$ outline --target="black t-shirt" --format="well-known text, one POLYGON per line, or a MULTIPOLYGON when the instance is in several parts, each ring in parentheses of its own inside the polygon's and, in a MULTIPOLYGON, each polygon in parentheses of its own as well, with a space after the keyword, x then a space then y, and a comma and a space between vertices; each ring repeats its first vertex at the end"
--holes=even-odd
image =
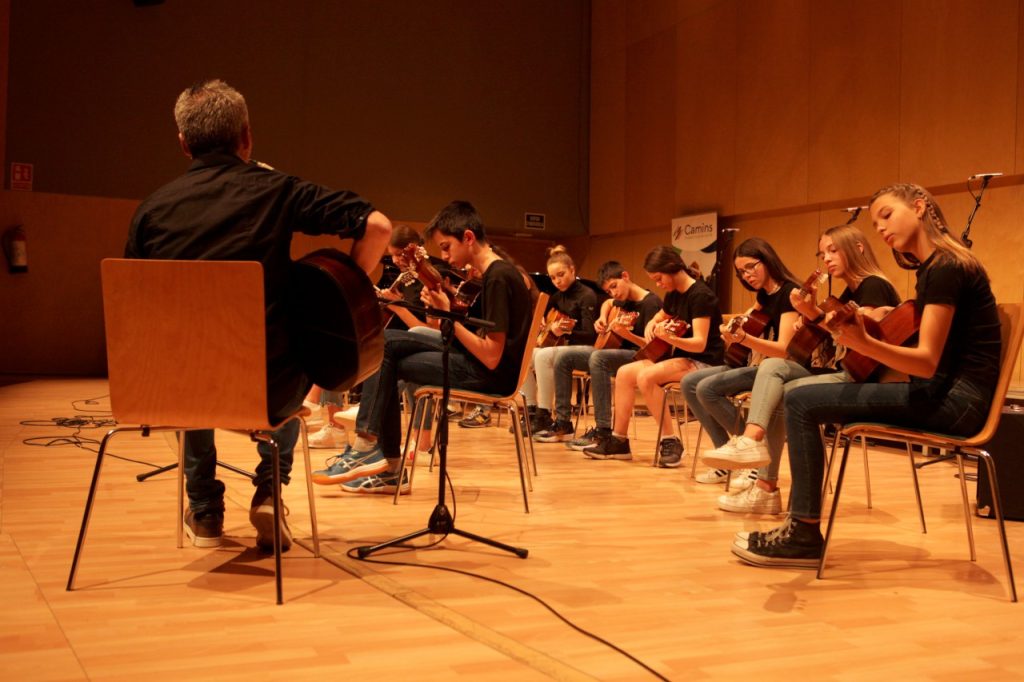
MULTIPOLYGON (((518 380, 533 313, 529 292, 519 271, 509 261, 497 260, 487 268, 482 281, 483 291, 477 301, 481 301, 480 318, 496 323, 494 327, 484 331, 490 333, 506 333, 506 340, 499 363, 493 371, 495 385, 494 392, 504 394, 513 390, 518 380)), ((463 348, 464 353, 475 360, 474 356, 463 348)))
POLYGON ((1001 345, 1001 327, 995 300, 985 273, 981 271, 972 271, 937 250, 922 264, 917 273, 916 304, 919 314, 928 303, 954 306, 953 319, 937 370, 931 379, 927 380, 929 395, 942 398, 955 381, 966 381, 987 396, 991 396, 998 379, 1001 345))
POLYGON ((233 154, 215 152, 195 158, 186 173, 159 189, 140 203, 131 221, 124 257, 181 260, 253 260, 263 263, 267 318, 268 394, 271 414, 298 389, 304 375, 289 354, 288 330, 289 322, 286 301, 291 264, 290 251, 292 234, 297 231, 312 235, 331 234, 344 238, 361 239, 373 206, 353 192, 332 190, 253 163, 247 163, 233 154))
MULTIPOLYGON (((627 312, 638 312, 638 316, 631 330, 633 334, 642 338, 644 335, 647 323, 662 309, 662 301, 655 293, 648 291, 642 300, 636 301, 629 300, 623 301, 614 301, 613 306, 627 312)), ((636 345, 630 341, 622 339, 620 348, 625 349, 637 349, 636 345)), ((613 319, 616 313, 612 311, 611 315, 613 319)))
POLYGON ((852 301, 861 307, 867 307, 874 308, 899 305, 901 300, 893 285, 884 278, 873 274, 863 280, 855 290, 846 289, 839 298, 840 302, 845 303, 852 301))
POLYGON ((566 291, 557 291, 551 296, 548 306, 548 310, 554 308, 576 320, 576 325, 568 336, 568 345, 592 345, 596 338, 594 324, 598 313, 596 292, 578 281, 574 281, 566 291))
POLYGON ((790 298, 790 292, 799 288, 798 284, 786 280, 775 293, 769 294, 762 289, 757 291, 756 300, 760 307, 762 313, 766 314, 770 320, 760 337, 771 340, 778 339, 782 315, 788 312, 794 311, 790 298))
MULTIPOLYGON (((840 296, 838 300, 842 303, 854 302, 861 307, 874 308, 899 305, 901 301, 899 295, 892 284, 884 278, 876 275, 870 275, 862 281, 856 289, 852 290, 847 287, 840 296)), ((846 351, 844 347, 838 346, 834 343, 831 336, 826 336, 819 346, 814 350, 810 362, 812 373, 826 373, 838 371, 838 364, 845 355, 846 351)))
POLYGON ((710 327, 705 348, 702 352, 696 353, 675 348, 671 357, 686 357, 712 365, 721 364, 725 347, 721 335, 722 318, 717 297, 709 287, 701 281, 697 281, 685 292, 681 293, 675 290, 667 292, 662 309, 669 315, 684 320, 690 327, 681 338, 693 338, 692 322, 695 318, 710 317, 710 327))

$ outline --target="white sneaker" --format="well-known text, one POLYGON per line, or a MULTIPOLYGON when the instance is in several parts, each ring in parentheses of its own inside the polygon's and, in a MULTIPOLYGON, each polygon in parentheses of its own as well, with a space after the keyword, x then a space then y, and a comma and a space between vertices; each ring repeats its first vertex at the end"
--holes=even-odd
POLYGON ((758 469, 742 469, 737 471, 733 472, 729 487, 730 492, 735 491, 745 490, 755 483, 758 479, 758 469))
POLYGON ((773 514, 779 514, 782 510, 780 490, 769 492, 757 485, 752 485, 748 488, 737 492, 719 496, 718 501, 718 507, 725 511, 740 513, 773 514))
POLYGON ((356 420, 359 408, 359 404, 355 404, 344 410, 336 412, 333 416, 334 421, 341 423, 350 423, 354 425, 356 420))
POLYGON ((305 419, 307 426, 322 424, 324 419, 324 406, 318 403, 314 403, 310 401, 303 401, 303 406, 311 411, 311 415, 305 419))
POLYGON ((763 441, 759 441, 743 436, 739 436, 733 441, 713 450, 702 453, 701 460, 710 467, 729 469, 750 468, 756 468, 766 465, 770 462, 770 457, 766 446, 763 441))
POLYGON ((339 449, 344 448, 348 443, 347 433, 345 427, 332 424, 327 424, 315 433, 308 436, 308 443, 310 448, 339 449))
POLYGON ((729 479, 730 471, 723 469, 717 469, 709 468, 704 472, 696 476, 695 479, 697 483, 706 484, 723 484, 729 479))

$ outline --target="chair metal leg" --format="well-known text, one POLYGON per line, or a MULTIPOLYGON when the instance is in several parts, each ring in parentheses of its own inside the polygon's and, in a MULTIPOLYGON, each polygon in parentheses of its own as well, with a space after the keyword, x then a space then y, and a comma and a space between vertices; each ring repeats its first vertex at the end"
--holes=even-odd
POLYGON ((920 522, 921 523, 922 533, 927 533, 926 523, 925 518, 920 490, 919 483, 913 450, 911 442, 905 442, 911 469, 913 479, 915 494, 918 506, 920 522))
POLYGON ((652 463, 652 467, 658 467, 660 460, 660 443, 662 436, 667 407, 667 392, 662 386, 663 398, 658 423, 658 428, 655 440, 655 448, 652 463))
POLYGON ((862 434, 861 437, 861 444, 865 478, 866 491, 867 509, 873 509, 871 491, 871 485, 869 463, 866 441, 866 436, 862 434))
POLYGON ((525 424, 525 438, 529 445, 531 459, 533 464, 533 471, 534 475, 539 475, 533 442, 530 421, 528 417, 528 408, 525 395, 521 391, 518 397, 522 400, 523 409, 520 414, 521 418, 520 425, 525 424))
POLYGON ((1008 579, 1011 599, 1014 603, 1018 601, 1007 539, 1001 501, 996 474, 995 464, 989 452, 979 449, 977 453, 979 461, 983 462, 987 470, 993 509, 996 516, 1005 567, 1008 579))
POLYGON ((695 475, 700 447, 701 440, 703 435, 703 426, 700 424, 695 445, 693 451, 693 459, 691 465, 691 479, 695 478, 695 475))
POLYGON ((180 549, 184 547, 184 529, 185 481, 184 472, 185 466, 184 455, 186 431, 176 431, 178 463, 177 470, 177 506, 176 531, 177 548, 180 549))
MULTIPOLYGON (((401 483, 405 474, 407 464, 405 454, 407 452, 414 427, 418 424, 415 443, 418 443, 422 427, 423 420, 422 415, 428 397, 424 396, 417 400, 413 408, 413 413, 408 423, 403 448, 403 453, 401 457, 397 477, 398 484, 393 499, 393 504, 397 505, 400 496, 401 488, 401 483)), ((410 486, 412 485, 415 467, 414 461, 412 469, 409 473, 410 486)), ((429 469, 432 470, 433 462, 433 456, 429 464, 429 469)), ((432 420, 434 415, 430 415, 432 420)))
POLYGON ((525 514, 529 512, 528 496, 527 487, 527 478, 529 475, 529 463, 524 463, 525 455, 525 444, 523 441, 523 434, 522 423, 519 418, 518 407, 514 401, 510 401, 507 407, 510 418, 513 423, 513 432, 517 456, 517 461, 519 469, 525 514))
POLYGON ((963 463, 963 453, 957 448, 956 456, 962 500, 962 505, 969 545, 970 561, 977 561, 975 542, 966 483, 966 478, 963 463))
POLYGON ((834 491, 831 512, 829 517, 822 550, 822 554, 817 573, 817 579, 823 579, 827 556, 837 512, 841 489, 844 477, 851 439, 847 439, 844 447, 834 491))
MULTIPOLYGON (((120 427, 109 430, 102 440, 98 453, 84 511, 83 518, 79 533, 66 587, 67 591, 73 591, 78 566, 87 533, 99 477, 103 461, 108 444, 114 435, 122 431, 120 427)), ((127 430, 141 430, 139 429, 123 429, 127 430)))
POLYGON ((315 501, 315 496, 313 490, 311 462, 310 450, 308 444, 308 430, 304 419, 300 418, 300 434, 303 450, 305 469, 307 493, 309 504, 310 519, 314 553, 315 559, 320 557, 319 537, 315 501))

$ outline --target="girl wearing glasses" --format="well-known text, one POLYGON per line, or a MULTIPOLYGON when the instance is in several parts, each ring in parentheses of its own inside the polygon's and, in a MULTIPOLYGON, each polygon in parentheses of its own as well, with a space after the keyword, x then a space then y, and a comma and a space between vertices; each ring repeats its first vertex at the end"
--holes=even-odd
MULTIPOLYGON (((761 334, 757 335, 740 328, 730 332, 728 326, 723 326, 723 337, 727 343, 744 347, 761 356, 784 358, 799 315, 790 301, 790 293, 799 288, 795 277, 784 264, 770 244, 759 238, 750 238, 740 244, 734 255, 734 266, 737 277, 745 288, 756 293, 756 303, 745 313, 760 312, 767 321, 761 334)), ((716 448, 726 445, 739 425, 738 412, 730 397, 752 388, 758 370, 756 366, 733 367, 721 365, 696 371, 685 376, 681 382, 681 389, 689 408, 697 417, 716 448)), ((712 469, 696 477, 700 483, 724 483, 731 474, 725 469, 712 469)), ((781 423, 767 433, 768 449, 781 452, 785 434, 781 423)), ((766 450, 750 460, 748 467, 767 465, 770 459, 766 450)), ((743 471, 735 483, 748 488, 753 482, 750 471, 743 471)))
POLYGON ((817 568, 822 554, 823 539, 819 530, 824 457, 818 424, 875 421, 957 435, 975 434, 985 422, 998 378, 1001 347, 1001 327, 988 276, 978 259, 952 233, 934 197, 919 185, 899 184, 880 189, 872 198, 869 207, 873 225, 892 249, 900 267, 917 270, 915 307, 921 318, 916 344, 900 347, 866 335, 861 314, 837 326, 837 342, 910 377, 909 383, 820 384, 793 388, 784 399, 793 486, 789 519, 773 531, 737 534, 731 551, 750 565, 817 568))

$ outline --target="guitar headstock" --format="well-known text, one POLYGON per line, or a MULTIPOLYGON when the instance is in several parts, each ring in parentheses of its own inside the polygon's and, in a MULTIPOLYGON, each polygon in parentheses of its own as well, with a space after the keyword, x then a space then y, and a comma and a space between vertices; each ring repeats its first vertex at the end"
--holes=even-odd
POLYGON ((732 317, 728 322, 723 325, 723 330, 731 335, 735 335, 742 327, 749 317, 743 313, 732 317))
POLYGON ((816 292, 819 286, 824 283, 828 278, 828 274, 820 269, 817 269, 808 277, 800 288, 801 293, 805 295, 810 295, 816 292))

